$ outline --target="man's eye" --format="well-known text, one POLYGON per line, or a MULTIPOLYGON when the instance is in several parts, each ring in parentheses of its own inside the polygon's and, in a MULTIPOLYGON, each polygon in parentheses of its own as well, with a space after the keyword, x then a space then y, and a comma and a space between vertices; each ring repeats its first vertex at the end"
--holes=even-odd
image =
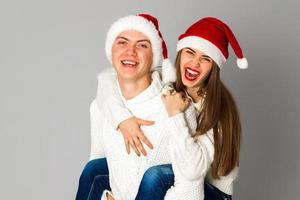
POLYGON ((148 48, 148 45, 143 43, 139 44, 139 46, 143 48, 148 48))
POLYGON ((126 42, 121 40, 116 43, 118 44, 125 44, 126 42))

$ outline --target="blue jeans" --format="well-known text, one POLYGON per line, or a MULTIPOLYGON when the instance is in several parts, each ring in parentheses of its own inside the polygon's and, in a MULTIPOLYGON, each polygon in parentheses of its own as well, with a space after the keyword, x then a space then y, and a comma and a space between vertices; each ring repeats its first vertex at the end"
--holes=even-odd
MULTIPOLYGON (((137 200, 163 200, 165 195, 167 191, 174 183, 174 175, 171 164, 166 164, 168 165, 164 165, 154 166, 148 169, 145 173, 142 179, 136 199, 137 200)), ((224 193, 214 186, 206 182, 205 181, 204 190, 204 200, 231 200, 231 196, 227 194, 224 193)))
MULTIPOLYGON (((81 175, 79 182, 79 187, 77 193, 76 200, 100 200, 104 189, 110 190, 109 181, 108 175, 109 176, 107 164, 105 158, 100 159, 96 159, 89 162, 85 167, 81 175)), ((141 181, 136 200, 163 200, 165 195, 167 191, 174 183, 174 175, 171 164, 161 165, 152 167, 147 170, 144 175, 141 181)), ((205 200, 231 200, 231 196, 224 193, 217 188, 210 184, 205 182, 204 188, 204 192, 205 200)))
POLYGON ((204 184, 204 200, 231 200, 232 198, 232 196, 225 193, 221 191, 216 187, 206 182, 204 184))
POLYGON ((148 169, 143 176, 141 183, 139 187, 138 193, 136 197, 136 200, 163 200, 165 195, 167 191, 174 183, 174 175, 171 164, 168 164, 164 165, 154 166, 148 169))
POLYGON ((89 161, 84 168, 79 180, 79 184, 76 197, 76 200, 100 200, 103 192, 105 189, 110 190, 111 190, 109 184, 109 173, 107 163, 105 158, 101 158, 103 159, 97 159, 89 161))

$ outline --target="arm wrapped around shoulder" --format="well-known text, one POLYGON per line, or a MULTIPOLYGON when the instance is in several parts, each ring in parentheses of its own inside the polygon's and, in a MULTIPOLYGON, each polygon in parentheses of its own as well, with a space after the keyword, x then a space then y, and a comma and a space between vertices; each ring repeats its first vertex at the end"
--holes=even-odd
POLYGON ((125 106, 121 97, 118 86, 117 81, 117 76, 115 71, 112 67, 107 69, 106 69, 99 73, 97 79, 98 77, 98 81, 97 96, 96 98, 98 106, 103 110, 104 114, 104 115, 112 124, 115 129, 117 129, 120 123, 125 120, 130 118, 133 117, 133 116, 125 106))

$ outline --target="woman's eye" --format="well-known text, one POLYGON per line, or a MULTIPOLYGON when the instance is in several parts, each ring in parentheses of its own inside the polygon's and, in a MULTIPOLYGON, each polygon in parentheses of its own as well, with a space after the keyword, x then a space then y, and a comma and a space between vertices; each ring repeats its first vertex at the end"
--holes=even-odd
POLYGON ((213 61, 209 58, 205 57, 200 59, 204 62, 209 62, 209 63, 213 61))
POLYGON ((193 55, 193 52, 189 50, 186 50, 186 53, 193 55))

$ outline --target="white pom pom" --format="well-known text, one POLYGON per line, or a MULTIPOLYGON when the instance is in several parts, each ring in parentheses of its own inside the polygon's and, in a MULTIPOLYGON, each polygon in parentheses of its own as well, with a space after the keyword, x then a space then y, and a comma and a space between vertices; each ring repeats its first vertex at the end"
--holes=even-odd
POLYGON ((246 58, 240 58, 242 59, 237 59, 237 64, 240 69, 244 69, 248 68, 248 62, 246 58))
POLYGON ((175 68, 169 59, 164 59, 162 63, 162 80, 164 84, 166 84, 171 82, 175 82, 176 80, 176 70, 175 68))

